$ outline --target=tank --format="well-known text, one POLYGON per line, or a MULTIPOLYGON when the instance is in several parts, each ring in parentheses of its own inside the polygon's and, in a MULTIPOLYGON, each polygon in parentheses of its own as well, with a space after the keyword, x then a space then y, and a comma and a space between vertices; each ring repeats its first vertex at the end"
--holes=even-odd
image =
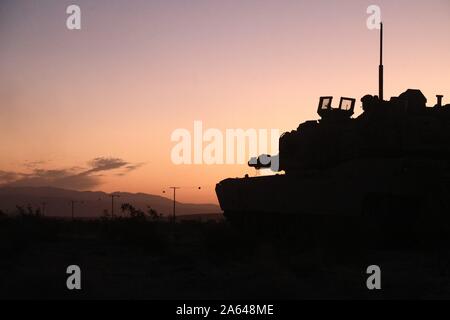
POLYGON ((410 220, 421 225, 425 221, 434 221, 450 214, 450 104, 442 105, 442 95, 438 95, 435 105, 427 106, 427 98, 417 89, 409 89, 399 95, 388 100, 383 99, 383 68, 380 60, 379 75, 379 95, 366 95, 360 99, 363 112, 357 117, 353 117, 356 99, 345 97, 340 98, 338 105, 333 106, 333 96, 320 97, 317 111, 319 119, 302 122, 296 130, 284 133, 279 139, 279 155, 263 155, 249 160, 249 166, 257 168, 279 167, 275 175, 224 179, 216 185, 217 197, 226 218, 235 224, 265 220, 269 225, 277 220, 292 221, 306 218, 331 221, 341 221, 345 218, 376 218, 403 223, 410 220))
MULTIPOLYGON (((268 214, 350 216, 397 213, 409 215, 413 213, 436 214, 450 211, 450 105, 443 106, 439 103, 432 107, 426 107, 426 99, 419 90, 409 89, 402 94, 387 101, 382 101, 376 96, 367 95, 361 98, 363 113, 356 118, 351 118, 356 100, 342 97, 338 108, 332 108, 332 97, 321 97, 318 109, 321 119, 302 123, 297 129, 283 134, 279 140, 279 174, 275 175, 225 179, 216 185, 216 191, 220 205, 228 219, 241 219, 253 214, 259 215, 268 214)), ((263 155, 256 160, 249 161, 250 166, 258 168, 270 167, 273 157, 263 155)))

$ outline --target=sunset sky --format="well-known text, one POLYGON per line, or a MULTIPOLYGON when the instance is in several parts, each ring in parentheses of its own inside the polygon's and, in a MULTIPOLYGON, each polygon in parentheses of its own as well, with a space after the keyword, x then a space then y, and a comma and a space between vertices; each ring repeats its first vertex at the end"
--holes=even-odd
POLYGON ((357 97, 356 110, 360 113, 359 98, 368 93, 377 95, 378 47, 378 31, 366 28, 367 7, 372 4, 380 5, 385 29, 385 98, 398 95, 409 87, 421 89, 431 106, 435 104, 435 94, 444 94, 444 103, 450 103, 450 0, 415 1, 411 0, 368 1, 360 0, 307 1, 297 0, 85 0, 1 0, 0 8, 0 184, 35 185, 53 185, 84 190, 144 192, 161 195, 168 186, 182 186, 177 199, 186 202, 217 202, 214 191, 215 184, 224 178, 255 174, 253 170, 244 165, 174 165, 171 160, 171 133, 178 128, 193 130, 194 120, 202 120, 204 128, 278 129, 282 132, 294 129, 303 121, 318 118, 316 111, 319 96, 333 95, 337 101, 340 96, 357 97), (66 29, 66 7, 71 4, 79 4, 82 14, 82 30, 66 29))

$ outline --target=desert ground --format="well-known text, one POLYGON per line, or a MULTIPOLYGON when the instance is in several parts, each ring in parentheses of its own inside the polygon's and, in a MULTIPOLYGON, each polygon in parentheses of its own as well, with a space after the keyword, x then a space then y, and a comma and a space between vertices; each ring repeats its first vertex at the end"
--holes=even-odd
POLYGON ((235 228, 224 221, 188 221, 173 223, 166 221, 151 221, 134 218, 101 219, 93 220, 66 220, 28 215, 11 217, 3 215, 0 220, 0 298, 7 299, 229 299, 397 299, 411 298, 415 299, 450 298, 450 246, 425 244, 392 246, 388 249, 381 246, 345 245, 346 242, 311 239, 296 235, 269 236, 263 232, 252 232, 235 228), (379 265, 382 273, 382 290, 368 290, 366 286, 366 267, 373 264, 379 265), (82 290, 68 290, 66 286, 66 268, 70 265, 78 265, 81 269, 82 290))

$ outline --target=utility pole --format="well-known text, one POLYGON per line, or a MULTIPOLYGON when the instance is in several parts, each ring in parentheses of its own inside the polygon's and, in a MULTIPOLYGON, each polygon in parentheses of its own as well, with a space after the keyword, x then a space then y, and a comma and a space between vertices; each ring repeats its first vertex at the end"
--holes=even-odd
MULTIPOLYGON (((170 187, 168 188, 173 189, 173 221, 175 224, 176 214, 176 191, 177 189, 181 189, 181 187, 170 187)), ((200 185, 199 187, 195 187, 198 188, 199 190, 201 189, 200 185)), ((167 191, 163 190, 163 194, 164 193, 167 191)))
POLYGON ((47 203, 46 202, 42 202, 42 216, 45 216, 45 212, 47 203))
POLYGON ((176 190, 181 188, 179 187, 168 187, 172 189, 173 189, 173 223, 175 223, 176 215, 176 190))
POLYGON ((111 194, 108 196, 110 196, 112 201, 111 206, 112 206, 111 209, 111 217, 114 218, 114 198, 120 198, 120 195, 115 194, 111 194))
POLYGON ((74 221, 75 213, 74 214, 75 208, 75 204, 78 203, 84 203, 81 201, 71 200, 71 211, 72 221, 74 221))

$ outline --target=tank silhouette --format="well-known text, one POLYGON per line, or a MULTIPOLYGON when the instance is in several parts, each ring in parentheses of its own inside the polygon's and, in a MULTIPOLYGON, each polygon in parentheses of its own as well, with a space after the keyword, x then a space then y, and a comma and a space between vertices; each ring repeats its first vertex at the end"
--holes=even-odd
MULTIPOLYGON (((379 96, 367 95, 361 98, 363 113, 352 119, 356 102, 353 98, 341 97, 338 106, 333 106, 333 96, 320 97, 317 111, 321 119, 302 122, 297 129, 283 134, 279 140, 279 156, 262 155, 249 161, 249 166, 259 169, 272 167, 277 162, 280 173, 276 175, 225 179, 216 185, 216 193, 221 207, 227 219, 236 224, 260 221, 265 221, 270 224, 285 217, 287 222, 307 217, 320 220, 338 221, 345 217, 378 217, 385 220, 420 224, 450 214, 450 104, 442 105, 442 95, 437 95, 437 103, 431 107, 426 106, 427 100, 420 90, 410 89, 387 101, 383 99, 383 70, 381 48, 380 44, 379 96)), ((382 27, 380 40, 382 44, 382 27)))

